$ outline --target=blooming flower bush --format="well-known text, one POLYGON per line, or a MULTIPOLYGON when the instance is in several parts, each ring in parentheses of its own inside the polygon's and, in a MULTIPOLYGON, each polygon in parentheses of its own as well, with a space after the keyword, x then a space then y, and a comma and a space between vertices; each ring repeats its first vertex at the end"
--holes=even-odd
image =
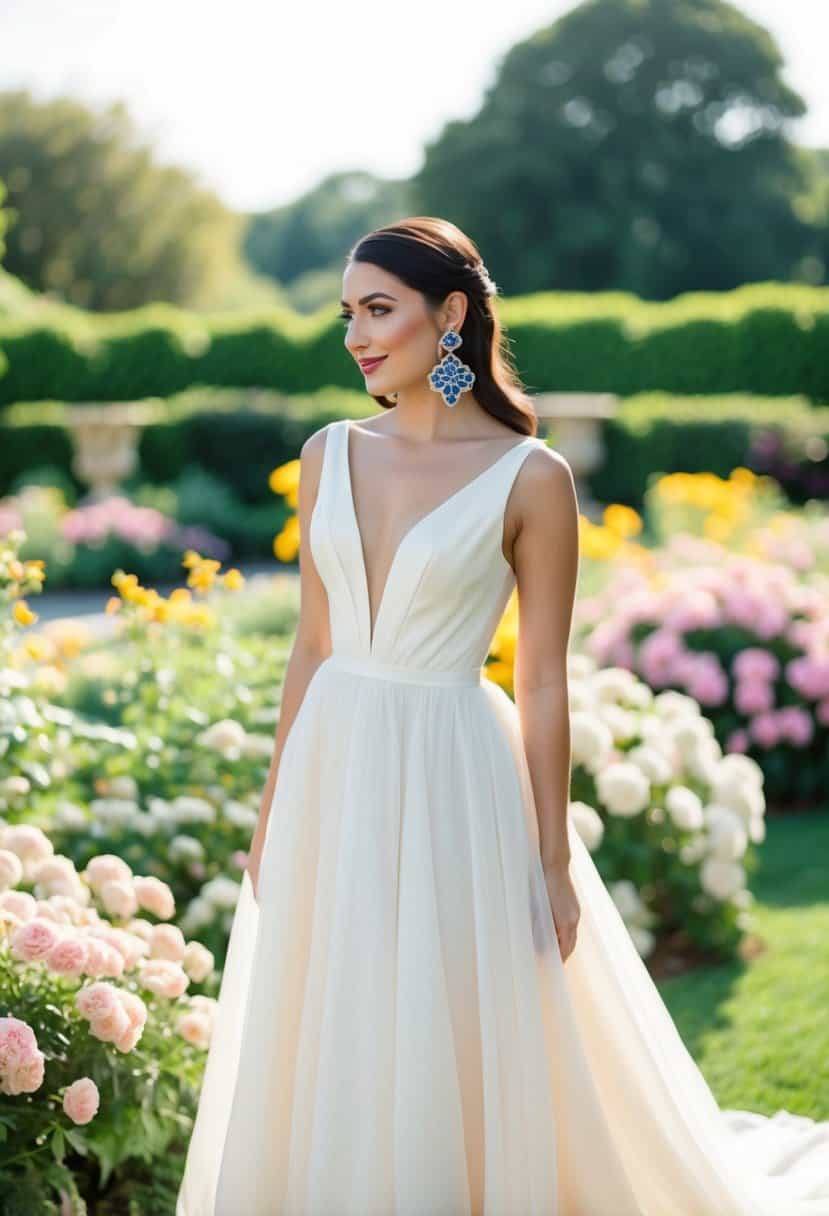
POLYGON ((751 895, 746 882, 756 860, 751 847, 765 837, 765 801, 761 768, 746 755, 724 755, 709 721, 692 698, 671 690, 656 693, 625 668, 600 668, 590 656, 572 655, 569 660, 572 772, 570 815, 574 826, 586 844, 642 956, 650 955, 660 939, 686 943, 726 956, 735 952, 750 924, 751 895))
MULTIPOLYGON (((748 878, 757 861, 752 847, 764 840, 766 799, 762 769, 754 759, 744 754, 725 754, 711 722, 693 697, 673 689, 655 691, 635 673, 622 665, 600 666, 595 657, 572 649, 568 657, 568 685, 570 697, 571 783, 569 814, 610 891, 640 953, 648 958, 658 946, 707 951, 727 958, 739 950, 751 923, 748 878)), ((485 674, 511 694, 517 627, 517 595, 512 595, 496 632, 485 674)))
POLYGON ((113 568, 126 564, 140 571, 143 576, 159 580, 175 577, 184 549, 199 549, 215 559, 227 559, 230 547, 226 541, 201 527, 182 525, 155 507, 137 504, 120 493, 70 507, 60 489, 54 486, 27 485, 18 493, 0 499, 0 540, 10 531, 21 531, 27 538, 23 551, 26 556, 35 553, 48 563, 52 585, 99 586, 107 584, 113 568))
POLYGON ((676 474, 655 479, 646 496, 647 546, 631 539, 644 529, 638 514, 615 503, 606 508, 601 525, 582 520, 581 590, 574 611, 574 645, 604 664, 635 670, 654 689, 673 688, 700 701, 725 751, 750 755, 762 766, 767 796, 777 804, 819 801, 829 779, 829 519, 821 503, 811 502, 802 510, 782 511, 780 490, 771 479, 737 468, 728 480, 705 474, 676 474))
POLYGON ((638 673, 654 690, 672 687, 698 700, 711 720, 725 751, 751 754, 763 768, 768 796, 781 801, 818 798, 829 781, 829 584, 822 574, 806 585, 788 565, 729 553, 718 546, 715 561, 707 546, 705 556, 686 539, 676 538, 657 558, 648 572, 624 564, 614 569, 604 589, 577 602, 573 625, 578 644, 601 664, 622 666, 638 673))
POLYGON ((176 907, 170 888, 153 875, 138 875, 117 855, 98 854, 79 872, 69 858, 56 853, 49 837, 36 826, 0 824, 0 1125, 3 1129, 3 1150, 0 1159, 0 1192, 25 1194, 34 1212, 56 1193, 80 1199, 75 1172, 96 1163, 103 1186, 119 1164, 131 1157, 150 1159, 176 1136, 181 1121, 193 1110, 217 1001, 209 991, 193 992, 193 986, 215 986, 214 956, 198 939, 188 939, 172 921, 176 907))
POLYGON ((274 645, 266 638, 240 639, 206 599, 217 586, 233 592, 245 584, 237 570, 218 574, 219 563, 187 553, 188 586, 163 597, 121 570, 112 577, 119 594, 110 598, 107 609, 118 621, 115 643, 87 649, 82 642, 63 651, 50 635, 31 634, 15 651, 11 645, 20 625, 36 619, 17 585, 10 603, 25 610, 18 622, 10 609, 5 617, 8 645, 0 662, 0 685, 9 693, 0 712, 0 795, 0 813, 10 822, 34 823, 47 830, 56 847, 82 869, 96 852, 116 853, 135 869, 152 873, 171 885, 185 930, 200 933, 221 960, 273 747, 273 731, 278 713, 279 681, 269 669, 274 645))

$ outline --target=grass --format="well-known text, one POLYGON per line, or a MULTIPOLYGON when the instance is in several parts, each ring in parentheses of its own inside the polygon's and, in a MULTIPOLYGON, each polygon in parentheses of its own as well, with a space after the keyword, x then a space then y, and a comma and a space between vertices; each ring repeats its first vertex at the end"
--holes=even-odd
POLYGON ((829 1016, 829 826, 829 813, 807 813, 768 818, 766 839, 760 849, 760 865, 753 878, 755 930, 767 948, 749 963, 737 962, 659 981, 658 987, 685 1041, 722 1107, 748 1109, 770 1115, 780 1108, 819 1119, 829 1119, 829 1016))

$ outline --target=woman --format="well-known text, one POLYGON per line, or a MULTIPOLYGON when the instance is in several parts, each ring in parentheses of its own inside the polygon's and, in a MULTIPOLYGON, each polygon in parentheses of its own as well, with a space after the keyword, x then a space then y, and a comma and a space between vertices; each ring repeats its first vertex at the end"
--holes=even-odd
POLYGON ((180 1216, 811 1216, 829 1213, 829 1127, 721 1111, 682 1042, 567 812, 569 779, 567 651, 577 577, 578 505, 568 463, 536 437, 533 411, 511 368, 494 309, 495 288, 471 240, 445 220, 415 217, 366 235, 351 252, 343 279, 345 345, 385 413, 364 422, 329 423, 304 443, 299 500, 302 611, 286 676, 274 757, 233 924, 201 1099, 176 1212, 180 1216), (521 610, 512 700, 480 671, 513 587, 518 586, 521 610))

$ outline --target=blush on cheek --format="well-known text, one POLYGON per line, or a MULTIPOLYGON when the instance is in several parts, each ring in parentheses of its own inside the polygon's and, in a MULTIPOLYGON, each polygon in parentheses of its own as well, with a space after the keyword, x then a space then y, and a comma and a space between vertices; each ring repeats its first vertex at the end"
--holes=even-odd
POLYGON ((422 318, 398 314, 393 324, 384 330, 383 337, 384 344, 389 352, 401 347, 410 345, 417 341, 419 333, 423 326, 422 318))

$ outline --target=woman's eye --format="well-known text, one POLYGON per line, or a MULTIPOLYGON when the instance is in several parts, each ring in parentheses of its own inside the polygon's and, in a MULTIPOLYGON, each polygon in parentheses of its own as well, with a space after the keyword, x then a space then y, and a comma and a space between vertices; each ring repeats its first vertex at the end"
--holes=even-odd
MULTIPOLYGON (((381 305, 369 305, 369 311, 373 313, 378 309, 382 315, 387 313, 391 310, 386 307, 381 305)), ((342 320, 347 322, 352 319, 352 314, 344 311, 341 311, 338 315, 342 320)))

